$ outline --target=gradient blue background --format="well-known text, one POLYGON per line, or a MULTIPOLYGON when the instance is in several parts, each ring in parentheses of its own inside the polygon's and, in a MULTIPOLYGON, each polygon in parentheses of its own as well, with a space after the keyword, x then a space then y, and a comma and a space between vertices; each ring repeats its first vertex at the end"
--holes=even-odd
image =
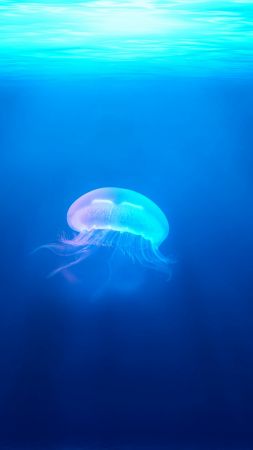
MULTIPOLYGON (((2 240, 1 287, 1 374, 0 393, 1 439, 16 443, 33 441, 82 443, 89 441, 181 443, 235 440, 241 442, 251 440, 252 426, 253 375, 252 286, 253 219, 252 208, 252 84, 243 80, 179 79, 146 79, 142 83, 116 79, 87 81, 79 85, 18 83, 1 87, 1 168, 2 200, 1 231, 2 240), (39 244, 54 240, 58 232, 66 228, 66 210, 73 198, 98 185, 123 185, 151 196, 163 209, 170 220, 171 233, 164 249, 177 258, 171 282, 167 283, 156 273, 151 272, 141 289, 130 293, 110 293, 95 303, 86 298, 85 283, 71 285, 60 276, 46 281, 45 276, 55 262, 51 254, 28 255, 39 244)), ((83 276, 91 279, 96 259, 85 268, 83 276)))
POLYGON ((42 448, 119 448, 130 447, 184 449, 202 448, 253 448, 253 326, 253 258, 253 183, 252 122, 253 83, 248 76, 216 74, 212 76, 158 74, 145 74, 140 75, 99 75, 62 79, 3 76, 0 86, 1 256, 0 271, 0 443, 3 447, 42 448), (138 191, 154 200, 166 214, 172 231, 163 248, 164 252, 175 257, 171 281, 167 283, 160 274, 150 271, 138 289, 108 291, 96 301, 90 301, 90 293, 105 277, 102 255, 96 255, 78 269, 79 283, 70 283, 62 276, 46 279, 47 273, 55 267, 56 259, 48 253, 29 254, 38 245, 54 241, 62 230, 67 230, 66 212, 71 202, 86 191, 107 185, 124 187, 138 191))

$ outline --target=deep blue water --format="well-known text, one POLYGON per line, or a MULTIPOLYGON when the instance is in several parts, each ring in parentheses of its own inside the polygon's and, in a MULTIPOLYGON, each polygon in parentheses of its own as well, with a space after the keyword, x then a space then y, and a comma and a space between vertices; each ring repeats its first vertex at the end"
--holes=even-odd
MULTIPOLYGON (((196 58, 177 42, 177 55, 182 63, 169 58, 168 48, 152 70, 150 65, 154 49, 148 40, 148 60, 139 61, 131 46, 126 48, 129 62, 123 62, 116 51, 109 69, 106 60, 91 47, 92 61, 72 64, 72 56, 65 55, 58 64, 56 47, 40 47, 40 40, 28 49, 27 35, 17 48, 17 37, 28 16, 26 10, 8 10, 7 2, 1 2, 3 10, 17 21, 5 26, 0 52, 10 57, 2 58, 0 90, 1 246, 0 325, 0 444, 1 448, 125 449, 253 449, 253 443, 253 286, 253 133, 253 83, 251 79, 252 55, 247 27, 252 19, 250 2, 229 2, 229 10, 224 7, 217 16, 217 1, 212 22, 220 24, 220 17, 227 17, 216 43, 221 55, 207 48, 208 37, 196 58), (77 197, 90 190, 105 186, 119 186, 138 191, 155 201, 165 213, 170 223, 170 235, 162 245, 163 252, 174 260, 169 281, 162 273, 150 270, 141 271, 129 262, 129 270, 117 271, 116 280, 104 289, 108 274, 108 253, 102 250, 85 261, 67 277, 63 274, 46 278, 62 259, 45 250, 32 254, 36 247, 56 240, 63 231, 69 232, 66 220, 67 209, 77 197), (238 25, 241 35, 236 52, 234 46, 234 26, 225 34, 233 37, 226 46, 221 38, 231 24, 230 17, 241 17, 245 18, 238 25), (186 53, 192 70, 186 70, 185 57, 186 53), (38 64, 38 50, 44 54, 38 64), (11 32, 16 26, 18 31, 14 38, 11 32)), ((204 31, 207 17, 204 1, 199 3, 200 10, 188 11, 187 21, 202 21, 204 31)), ((160 35, 154 32, 161 22, 151 22, 148 15, 147 28, 141 29, 145 36, 151 25, 157 40, 160 35)), ((29 5, 40 18, 40 1, 29 5)), ((94 45, 104 55, 105 50, 99 36, 94 45)), ((50 26, 59 33, 59 27, 52 16, 50 26)), ((94 9, 91 34, 96 32, 94 9)), ((105 46, 108 53, 113 48, 111 39, 105 46)), ((142 34, 135 37, 139 46, 144 38, 142 34)), ((48 10, 59 18, 59 10, 48 10)), ((68 29, 73 32, 73 16, 68 29)), ((187 2, 177 2, 183 7, 187 8, 187 2)))

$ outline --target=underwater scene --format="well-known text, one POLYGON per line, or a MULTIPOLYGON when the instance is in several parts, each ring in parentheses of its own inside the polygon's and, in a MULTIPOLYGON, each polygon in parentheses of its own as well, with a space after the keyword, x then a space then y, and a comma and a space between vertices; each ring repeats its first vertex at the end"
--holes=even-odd
POLYGON ((0 330, 0 450, 253 450, 253 39, 253 2, 249 0, 71 0, 12 1, 0 1, 0 169, 1 197, 0 330))

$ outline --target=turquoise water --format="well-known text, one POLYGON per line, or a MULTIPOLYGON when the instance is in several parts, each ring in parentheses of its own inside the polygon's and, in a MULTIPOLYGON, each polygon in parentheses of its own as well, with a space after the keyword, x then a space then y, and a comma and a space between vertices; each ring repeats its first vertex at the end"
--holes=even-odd
POLYGON ((48 1, 0 2, 0 70, 2 74, 20 76, 31 74, 45 75, 58 73, 65 75, 70 73, 82 76, 90 72, 105 73, 117 72, 132 73, 155 72, 201 74, 213 74, 222 73, 230 76, 251 74, 253 66, 253 5, 251 1, 241 0, 214 1, 182 0, 177 1, 127 0, 123 1, 89 0, 84 2, 48 1))

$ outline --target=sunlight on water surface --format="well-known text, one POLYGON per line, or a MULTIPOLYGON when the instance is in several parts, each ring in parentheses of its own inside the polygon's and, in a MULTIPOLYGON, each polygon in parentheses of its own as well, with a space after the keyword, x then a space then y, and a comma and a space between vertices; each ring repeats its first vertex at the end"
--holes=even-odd
POLYGON ((92 71, 105 72, 116 71, 157 71, 174 72, 181 71, 205 73, 219 72, 234 73, 251 73, 253 65, 253 2, 236 0, 218 1, 212 0, 200 1, 196 0, 160 1, 145 0, 125 1, 88 0, 83 2, 37 1, 30 2, 4 1, 0 2, 0 69, 2 74, 15 73, 19 74, 30 73, 70 72, 80 74, 92 71))

